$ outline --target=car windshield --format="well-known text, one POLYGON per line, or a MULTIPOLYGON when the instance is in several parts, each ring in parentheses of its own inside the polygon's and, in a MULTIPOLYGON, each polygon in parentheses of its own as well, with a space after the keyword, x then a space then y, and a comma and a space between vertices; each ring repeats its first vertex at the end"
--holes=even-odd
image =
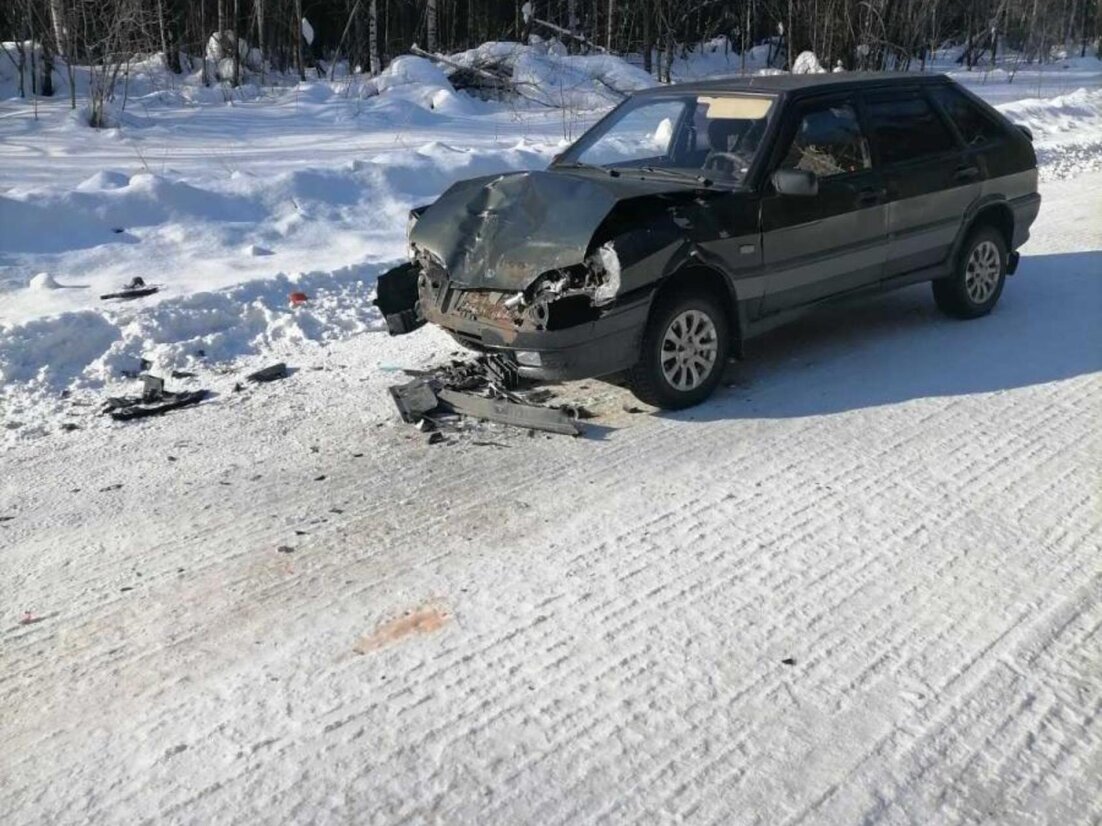
POLYGON ((701 95, 642 97, 629 100, 580 138, 558 161, 558 165, 584 165, 616 170, 639 170, 642 174, 664 172, 718 182, 739 183, 746 175, 757 153, 774 101, 770 97, 745 95, 701 95))

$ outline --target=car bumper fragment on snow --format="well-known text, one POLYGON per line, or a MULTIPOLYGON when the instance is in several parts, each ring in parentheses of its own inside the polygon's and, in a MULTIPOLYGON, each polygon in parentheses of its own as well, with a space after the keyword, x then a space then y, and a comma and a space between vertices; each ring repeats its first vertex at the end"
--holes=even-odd
POLYGON ((547 396, 519 391, 520 378, 507 360, 495 355, 483 355, 470 362, 456 362, 432 371, 413 371, 415 376, 410 382, 388 388, 402 419, 424 431, 453 428, 461 416, 490 421, 526 429, 575 436, 583 432, 577 419, 582 417, 582 410, 540 406, 547 396))

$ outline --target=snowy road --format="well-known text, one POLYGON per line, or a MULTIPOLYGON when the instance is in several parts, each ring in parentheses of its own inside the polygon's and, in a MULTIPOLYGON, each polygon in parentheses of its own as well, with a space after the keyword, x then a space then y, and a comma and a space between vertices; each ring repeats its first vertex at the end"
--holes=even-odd
POLYGON ((379 363, 427 363, 450 350, 445 337, 428 329, 405 341, 371 333, 333 344, 286 381, 137 426, 29 440, 3 455, 0 521, 0 739, 0 820, 6 824, 159 822, 728 823, 1097 823, 1102 817, 1102 438, 1098 424, 1102 398, 1102 175, 1043 184, 1044 211, 995 315, 969 324, 939 318, 923 286, 821 316, 758 341, 715 400, 683 415, 627 414, 624 391, 594 383, 569 389, 602 413, 588 439, 536 438, 493 430, 481 441, 432 446, 394 420, 379 363))

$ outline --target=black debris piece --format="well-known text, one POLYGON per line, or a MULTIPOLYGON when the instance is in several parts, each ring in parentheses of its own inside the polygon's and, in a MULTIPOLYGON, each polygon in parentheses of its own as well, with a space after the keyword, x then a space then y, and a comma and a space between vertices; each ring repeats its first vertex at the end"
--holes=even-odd
POLYGON ((390 335, 401 335, 412 331, 424 325, 426 321, 420 311, 418 302, 416 268, 413 264, 407 262, 396 267, 379 277, 376 283, 376 298, 373 303, 377 306, 384 316, 390 335))
POLYGON ((496 354, 485 356, 482 365, 487 376, 503 390, 511 391, 517 389, 520 383, 519 369, 516 363, 502 356, 496 354))
POLYGON ((419 378, 402 385, 392 386, 389 390, 403 420, 408 423, 414 424, 421 420, 425 414, 437 408, 438 400, 429 379, 419 378))
POLYGON ((79 425, 69 422, 65 422, 60 425, 60 429, 65 432, 70 432, 81 429, 79 425))
POLYGON ((622 408, 624 412, 631 414, 638 414, 643 412, 643 410, 636 406, 625 403, 622 408))
POLYGON ((428 433, 426 439, 426 444, 431 445, 446 441, 445 440, 444 434, 439 431, 435 430, 428 433))
POLYGON ((144 373, 141 377, 143 384, 143 393, 139 396, 110 397, 105 403, 102 412, 110 414, 112 418, 118 421, 125 421, 157 415, 173 410, 197 404, 206 398, 210 394, 204 389, 195 391, 177 392, 165 391, 163 379, 144 373))
POLYGON ((288 377, 288 370, 285 363, 280 362, 261 369, 246 376, 247 381, 263 383, 282 379, 288 377))
POLYGON ((119 372, 126 378, 136 379, 140 378, 142 374, 151 370, 153 366, 151 361, 144 358, 139 358, 137 369, 124 369, 119 372))
POLYGON ((277 552, 287 554, 293 553, 295 549, 292 546, 282 545, 277 548, 277 552))
POLYGON ((595 418, 596 414, 581 405, 573 404, 565 404, 557 407, 571 417, 578 420, 583 420, 595 418))
POLYGON ((0 522, 6 522, 11 521, 15 519, 15 516, 9 516, 0 516, 0 522))
POLYGON ((159 291, 160 287, 153 285, 146 285, 143 279, 136 276, 131 282, 125 285, 117 292, 105 294, 100 296, 101 300, 115 299, 128 300, 137 298, 153 294, 159 291))
POLYGON ((197 374, 193 372, 180 370, 173 370, 170 375, 173 379, 180 379, 193 378, 197 376, 197 374))
POLYGON ((324 481, 327 477, 325 474, 315 477, 314 481, 324 481))
POLYGON ((782 664, 790 666, 795 666, 797 662, 795 658, 789 657, 781 660, 782 664))

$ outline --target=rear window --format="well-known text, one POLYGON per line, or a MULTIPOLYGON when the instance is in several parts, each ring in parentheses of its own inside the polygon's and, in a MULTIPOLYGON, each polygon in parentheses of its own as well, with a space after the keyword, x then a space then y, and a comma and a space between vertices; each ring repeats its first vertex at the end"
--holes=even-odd
POLYGON ((878 148, 881 162, 886 165, 932 156, 951 150, 955 147, 955 138, 926 99, 916 96, 894 99, 871 100, 867 107, 869 126, 872 138, 878 148))
POLYGON ((950 86, 942 86, 933 90, 933 96, 959 131, 965 143, 970 146, 981 146, 998 140, 1002 135, 1002 131, 989 115, 960 91, 950 86))

